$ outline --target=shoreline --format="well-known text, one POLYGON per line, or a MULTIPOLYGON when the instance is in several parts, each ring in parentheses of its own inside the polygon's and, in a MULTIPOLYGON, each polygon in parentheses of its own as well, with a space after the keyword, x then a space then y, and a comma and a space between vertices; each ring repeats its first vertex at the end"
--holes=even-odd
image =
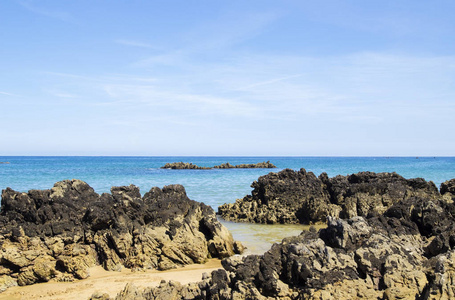
POLYGON ((96 292, 107 293, 112 298, 116 296, 129 282, 140 288, 156 286, 160 284, 161 280, 170 280, 177 281, 183 284, 200 281, 204 272, 209 274, 215 270, 222 268, 220 259, 210 259, 204 264, 195 264, 165 271, 149 270, 133 272, 129 269, 123 268, 120 272, 104 270, 101 266, 97 266, 90 268, 90 275, 88 278, 71 282, 57 282, 53 281, 24 286, 17 286, 9 288, 0 294, 0 300, 23 300, 30 299, 71 300, 88 299, 96 292))

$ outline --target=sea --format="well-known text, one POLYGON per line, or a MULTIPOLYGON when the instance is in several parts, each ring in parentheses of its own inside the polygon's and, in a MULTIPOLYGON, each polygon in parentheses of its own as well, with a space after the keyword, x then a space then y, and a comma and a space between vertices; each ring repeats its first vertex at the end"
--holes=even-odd
MULTIPOLYGON (((317 176, 323 172, 327 173, 329 177, 352 174, 362 171, 383 172, 395 172, 408 179, 420 177, 433 182, 439 187, 442 182, 455 178, 455 157, 263 157, 243 157, 185 156, 181 157, 109 156, 0 156, 0 189, 11 188, 17 191, 26 192, 32 189, 51 189, 55 182, 67 179, 79 179, 88 183, 98 193, 109 192, 112 186, 123 186, 133 184, 139 187, 142 195, 155 186, 161 187, 172 184, 180 184, 184 186, 189 198, 209 205, 216 211, 218 206, 224 203, 230 203, 251 193, 251 184, 261 176, 288 168, 295 170, 303 168, 317 176), (167 162, 192 162, 199 166, 210 167, 228 162, 234 165, 269 161, 278 167, 274 169, 221 169, 199 170, 181 170, 161 169, 167 162)), ((235 239, 244 243, 247 247, 247 254, 259 254, 264 252, 274 243, 287 236, 296 235, 309 227, 302 225, 263 225, 228 222, 220 220, 232 233, 235 239)))

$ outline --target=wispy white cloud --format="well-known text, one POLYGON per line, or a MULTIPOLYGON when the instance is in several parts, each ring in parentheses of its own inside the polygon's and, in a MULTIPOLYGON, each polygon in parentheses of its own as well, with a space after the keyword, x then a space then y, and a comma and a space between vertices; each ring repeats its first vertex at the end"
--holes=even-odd
POLYGON ((11 96, 16 97, 19 95, 13 94, 8 92, 0 91, 0 95, 11 96))
POLYGON ((23 0, 17 2, 24 8, 34 13, 48 17, 60 20, 61 21, 72 23, 77 23, 75 18, 70 14, 67 12, 54 10, 52 9, 44 8, 35 4, 39 3, 41 5, 43 4, 39 2, 33 1, 29 1, 23 0))
POLYGON ((100 75, 94 76, 90 76, 71 73, 58 72, 48 71, 46 71, 48 70, 40 72, 44 75, 46 75, 63 78, 80 79, 86 81, 100 81, 100 75))
POLYGON ((101 83, 110 82, 141 82, 142 85, 144 82, 151 83, 157 81, 157 77, 147 76, 143 76, 143 77, 135 75, 125 74, 104 74, 88 75, 84 75, 72 73, 57 72, 47 71, 42 71, 41 74, 53 77, 63 78, 72 79, 70 80, 77 79, 78 81, 85 82, 101 83))
MULTIPOLYGON (((115 99, 110 105, 123 105, 127 104, 135 106, 139 105, 158 108, 164 108, 168 111, 179 111, 185 115, 189 116, 212 115, 235 116, 247 116, 251 117, 255 115, 260 108, 250 103, 230 98, 200 93, 191 93, 180 91, 175 91, 157 86, 150 85, 128 84, 115 84, 111 83, 104 86, 104 90, 109 97, 115 99)), ((109 103, 103 103, 103 105, 109 105, 109 103)))
MULTIPOLYGON (((277 12, 251 13, 243 13, 237 12, 235 15, 231 14, 226 14, 220 19, 204 22, 199 26, 194 27, 181 34, 179 42, 176 46, 158 49, 161 53, 155 53, 146 58, 136 61, 132 66, 139 67, 150 67, 156 65, 160 65, 175 66, 179 68, 187 68, 191 66, 193 59, 200 58, 207 59, 220 52, 230 56, 230 49, 231 49, 263 33, 265 29, 282 16, 277 12)), ((147 47, 150 44, 126 40, 119 40, 124 44, 147 47)))
POLYGON ((157 50, 162 50, 162 47, 159 47, 151 44, 138 41, 122 39, 119 39, 115 40, 115 43, 127 46, 137 47, 144 48, 152 49, 157 50))
MULTIPOLYGON (((410 128, 430 135, 443 127, 446 131, 455 130, 452 117, 455 112, 455 57, 438 55, 451 52, 450 46, 443 48, 453 26, 453 19, 449 13, 442 14, 443 6, 420 4, 408 8, 409 3, 382 6, 372 3, 361 5, 341 1, 315 2, 291 1, 285 5, 257 3, 195 7, 194 14, 163 4, 127 7, 120 3, 109 6, 109 13, 97 18, 107 7, 94 3, 87 12, 71 10, 72 6, 55 1, 15 0, 16 7, 33 21, 24 26, 48 25, 49 21, 75 22, 75 15, 87 25, 74 28, 75 38, 58 42, 60 30, 43 32, 30 42, 42 41, 51 47, 27 47, 22 53, 30 58, 25 65, 11 66, 18 71, 5 78, 0 96, 4 108, 19 109, 27 107, 27 112, 41 111, 28 119, 44 125, 40 129, 68 128, 68 117, 75 125, 83 122, 87 133, 96 132, 102 141, 109 139, 117 145, 119 130, 126 138, 131 131, 140 132, 143 140, 150 140, 149 132, 157 133, 165 142, 182 143, 175 135, 190 142, 206 134, 213 138, 223 131, 223 141, 246 144, 253 139, 264 141, 283 141, 283 145, 305 146, 306 141, 321 150, 321 140, 329 140, 326 147, 331 147, 332 138, 346 144, 351 132, 361 130, 366 138, 376 135, 381 142, 393 135, 398 141, 402 136, 396 128, 410 128), (44 65, 48 72, 37 74, 31 70, 44 65), (179 22, 167 22, 169 17, 181 15, 179 22), (17 91, 21 91, 20 99, 9 98, 17 91), (33 61, 42 56, 56 59, 33 61), (440 21, 439 15, 445 16, 446 21, 440 21), (67 51, 80 46, 80 51, 67 51), (95 40, 98 47, 90 48, 95 40)), ((11 38, 21 38, 23 31, 15 33, 12 29, 11 38)), ((12 39, 7 47, 20 45, 12 39)), ((18 20, 9 17, 10 26, 18 20)))
POLYGON ((290 79, 301 77, 303 75, 298 74, 296 75, 294 75, 276 78, 260 82, 254 83, 244 87, 241 87, 237 90, 247 90, 258 87, 271 84, 290 79))
POLYGON ((184 68, 192 65, 189 63, 188 58, 191 54, 192 50, 188 49, 183 50, 172 50, 165 53, 156 54, 132 63, 132 66, 141 68, 146 67, 150 67, 155 65, 176 66, 179 68, 184 68))
POLYGON ((48 89, 44 89, 44 91, 52 96, 60 98, 78 98, 78 95, 77 95, 73 93, 63 91, 48 89))
POLYGON ((450 112, 455 113, 454 105, 448 105, 455 96, 451 83, 455 77, 455 57, 423 57, 371 52, 321 58, 300 56, 259 55, 235 56, 228 62, 208 62, 190 57, 184 57, 185 69, 172 70, 172 72, 149 72, 147 66, 140 70, 142 74, 154 74, 142 76, 123 74, 82 75, 59 73, 46 73, 78 86, 67 89, 54 87, 55 91, 77 91, 82 93, 77 104, 89 106, 94 110, 116 112, 124 124, 138 123, 138 127, 155 128, 160 122, 177 126, 202 126, 210 120, 212 126, 220 130, 228 123, 232 123, 232 132, 239 130, 240 125, 255 128, 260 124, 273 128, 274 133, 281 130, 294 131, 298 137, 300 129, 308 133, 307 126, 319 124, 318 132, 342 132, 357 127, 365 131, 402 125, 404 117, 417 128, 423 126, 417 122, 429 114, 439 116, 441 120, 447 119, 450 112))
POLYGON ((184 39, 186 48, 190 47, 194 51, 198 51, 210 49, 225 49, 240 44, 261 34, 269 26, 274 22, 284 16, 277 12, 245 13, 237 12, 234 14, 226 14, 220 19, 205 22, 199 26, 194 28, 186 33, 184 39))

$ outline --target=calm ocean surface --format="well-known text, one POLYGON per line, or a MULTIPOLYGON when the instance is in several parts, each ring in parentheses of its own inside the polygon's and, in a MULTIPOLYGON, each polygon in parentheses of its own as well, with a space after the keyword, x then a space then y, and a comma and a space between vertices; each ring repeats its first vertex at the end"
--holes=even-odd
MULTIPOLYGON (((241 198, 251 192, 250 184, 260 176, 272 172, 277 172, 285 168, 298 169, 303 168, 316 174, 326 172, 330 177, 355 173, 360 171, 395 172, 407 178, 421 177, 432 181, 438 186, 444 181, 455 178, 455 157, 289 157, 22 157, 0 156, 0 162, 9 162, 9 164, 0 164, 0 190, 10 186, 14 190, 26 192, 31 189, 50 189, 55 182, 67 179, 80 179, 85 181, 99 193, 109 192, 111 187, 133 184, 139 187, 143 194, 155 186, 161 187, 171 184, 183 184, 190 198, 210 205, 216 210, 219 205, 241 198), (276 165, 277 169, 175 170, 160 169, 165 163, 178 161, 191 162, 200 166, 212 166, 227 162, 234 164, 263 162, 268 160, 276 165)), ((228 222, 224 224, 233 232, 234 237, 241 241, 250 241, 249 249, 264 248, 254 242, 264 240, 264 231, 270 244, 281 239, 282 237, 298 233, 302 227, 296 226, 282 227, 262 225, 243 225, 228 222)))

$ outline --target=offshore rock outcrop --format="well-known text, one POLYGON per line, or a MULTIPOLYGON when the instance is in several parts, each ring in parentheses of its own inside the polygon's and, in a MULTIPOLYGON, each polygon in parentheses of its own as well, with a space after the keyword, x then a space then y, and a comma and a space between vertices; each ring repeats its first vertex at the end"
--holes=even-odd
POLYGON ((163 167, 162 165, 161 169, 198 169, 205 170, 212 169, 209 167, 202 167, 191 163, 183 162, 175 162, 171 163, 166 163, 163 167))
POLYGON ((455 223, 453 201, 444 198, 436 200, 418 197, 411 197, 393 205, 381 215, 343 219, 328 218, 327 228, 318 231, 303 232, 300 236, 285 238, 282 243, 273 245, 271 249, 261 256, 231 257, 222 261, 223 268, 213 272, 198 282, 184 285, 174 282, 162 282, 159 286, 140 290, 129 284, 115 299, 119 300, 134 299, 259 299, 263 300, 280 299, 320 300, 325 299, 455 299, 455 232, 453 227, 455 223), (434 246, 439 250, 433 252, 434 246))
POLYGON ((234 254, 234 250, 241 248, 223 225, 219 223, 212 208, 206 205, 189 199, 182 185, 172 185, 162 188, 154 187, 142 197, 137 186, 111 187, 111 194, 105 193, 99 195, 85 182, 78 180, 67 180, 56 183, 51 190, 31 190, 27 193, 17 192, 9 188, 3 190, 0 215, 0 290, 13 285, 25 285, 52 280, 65 281, 89 277, 88 268, 100 264, 107 270, 119 270, 123 267, 134 269, 153 269, 164 270, 187 264, 202 263, 209 258, 224 258, 234 254))
MULTIPOLYGON (((233 165, 228 162, 223 164, 214 166, 213 168, 216 169, 221 169, 244 168, 276 168, 276 166, 268 161, 267 162, 263 162, 252 164, 245 164, 233 165)), ((205 170, 212 169, 212 167, 203 167, 195 165, 195 164, 183 162, 175 162, 173 163, 166 163, 163 167, 162 165, 161 169, 198 169, 205 170)))
MULTIPOLYGON (((433 182, 427 182, 422 178, 406 179, 395 173, 384 173, 362 172, 346 176, 337 176, 330 179, 325 172, 317 178, 312 172, 308 172, 304 169, 297 171, 286 169, 277 173, 270 173, 261 177, 251 185, 253 189, 252 194, 238 200, 234 203, 221 205, 218 209, 218 213, 225 220, 241 222, 270 223, 297 223, 308 224, 326 221, 327 216, 345 218, 382 214, 388 208, 394 204, 412 197, 424 197, 428 199, 436 199, 442 196, 433 182)), ((447 182, 446 193, 453 195, 455 182, 447 182)))
POLYGON ((221 169, 241 168, 276 168, 276 166, 268 161, 264 162, 263 162, 252 164, 245 164, 233 165, 228 162, 228 163, 223 164, 215 166, 212 168, 221 169))

